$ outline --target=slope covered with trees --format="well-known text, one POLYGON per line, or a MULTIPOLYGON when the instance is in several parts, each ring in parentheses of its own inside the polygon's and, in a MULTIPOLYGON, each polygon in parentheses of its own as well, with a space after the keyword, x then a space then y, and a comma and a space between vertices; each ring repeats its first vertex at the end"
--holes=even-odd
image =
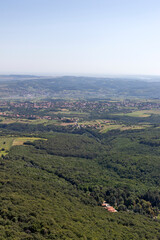
POLYGON ((27 143, 23 146, 13 146, 8 154, 1 159, 0 166, 0 218, 1 224, 0 229, 1 235, 1 239, 111 239, 160 239, 160 223, 157 217, 159 213, 160 201, 159 176, 159 146, 148 145, 148 141, 152 141, 158 138, 160 129, 152 130, 125 131, 123 132, 111 131, 106 134, 97 135, 86 132, 79 134, 37 132, 38 135, 47 139, 46 141, 39 140, 27 143), (118 213, 110 213, 101 207, 102 201, 106 201, 117 209, 118 213), (147 145, 143 141, 148 135, 147 145))

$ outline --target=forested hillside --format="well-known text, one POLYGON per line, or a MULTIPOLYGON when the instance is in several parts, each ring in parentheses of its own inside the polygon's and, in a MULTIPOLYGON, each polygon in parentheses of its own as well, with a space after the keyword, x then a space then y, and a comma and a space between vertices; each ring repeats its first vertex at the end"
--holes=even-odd
POLYGON ((87 132, 82 134, 54 133, 36 133, 47 140, 36 140, 33 142, 28 142, 23 146, 16 146, 12 147, 8 154, 2 157, 0 165, 1 193, 0 197, 1 239, 115 239, 160 239, 160 223, 157 217, 159 213, 160 202, 159 179, 159 155, 160 147, 151 145, 153 140, 158 138, 160 130, 156 129, 149 130, 125 131, 120 133, 116 131, 112 131, 100 136, 95 137, 87 132), (118 213, 110 213, 101 207, 102 201, 106 201, 117 209, 118 213), (147 144, 143 141, 148 136, 147 144))

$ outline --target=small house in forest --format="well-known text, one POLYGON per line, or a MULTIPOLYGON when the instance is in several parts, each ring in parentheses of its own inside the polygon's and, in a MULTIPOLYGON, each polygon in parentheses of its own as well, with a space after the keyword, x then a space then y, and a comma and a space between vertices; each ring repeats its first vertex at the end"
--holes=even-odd
POLYGON ((110 212, 117 212, 117 210, 113 207, 109 205, 109 204, 104 201, 102 204, 102 207, 109 211, 110 212))

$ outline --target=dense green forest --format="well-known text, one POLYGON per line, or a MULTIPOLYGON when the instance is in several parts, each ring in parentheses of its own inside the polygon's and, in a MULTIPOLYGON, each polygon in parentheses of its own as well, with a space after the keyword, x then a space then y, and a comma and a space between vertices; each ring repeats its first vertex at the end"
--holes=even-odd
MULTIPOLYGON (((125 131, 122 132, 113 130, 105 134, 101 134, 86 130, 78 133, 74 132, 67 132, 54 131, 41 131, 39 129, 27 134, 45 138, 47 140, 39 140, 32 142, 27 142, 22 146, 15 146, 10 149, 9 153, 1 158, 0 165, 0 224, 1 239, 117 239, 160 239, 160 223, 158 218, 160 205, 159 171, 160 173, 159 156, 160 149, 159 144, 160 129, 156 128, 143 130, 125 131), (118 213, 110 213, 101 207, 102 201, 106 201, 117 209, 118 213)), ((12 130, 12 135, 26 135, 25 131, 17 133, 17 129, 12 130)), ((1 136, 6 130, 2 128, 1 136)), ((11 131, 10 127, 7 131, 11 131)))

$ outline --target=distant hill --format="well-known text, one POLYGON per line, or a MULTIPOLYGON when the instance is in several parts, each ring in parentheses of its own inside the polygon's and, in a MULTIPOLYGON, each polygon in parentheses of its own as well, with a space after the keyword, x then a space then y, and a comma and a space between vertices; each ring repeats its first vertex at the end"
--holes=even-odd
POLYGON ((140 80, 136 77, 122 78, 123 77, 115 78, 110 78, 82 77, 67 76, 59 77, 45 77, 25 75, 0 75, 0 98, 37 98, 77 98, 86 98, 84 99, 98 98, 102 99, 107 98, 154 98, 160 98, 160 82, 158 82, 158 78, 153 78, 152 81, 155 80, 155 82, 151 82, 151 78, 147 79, 140 80))

